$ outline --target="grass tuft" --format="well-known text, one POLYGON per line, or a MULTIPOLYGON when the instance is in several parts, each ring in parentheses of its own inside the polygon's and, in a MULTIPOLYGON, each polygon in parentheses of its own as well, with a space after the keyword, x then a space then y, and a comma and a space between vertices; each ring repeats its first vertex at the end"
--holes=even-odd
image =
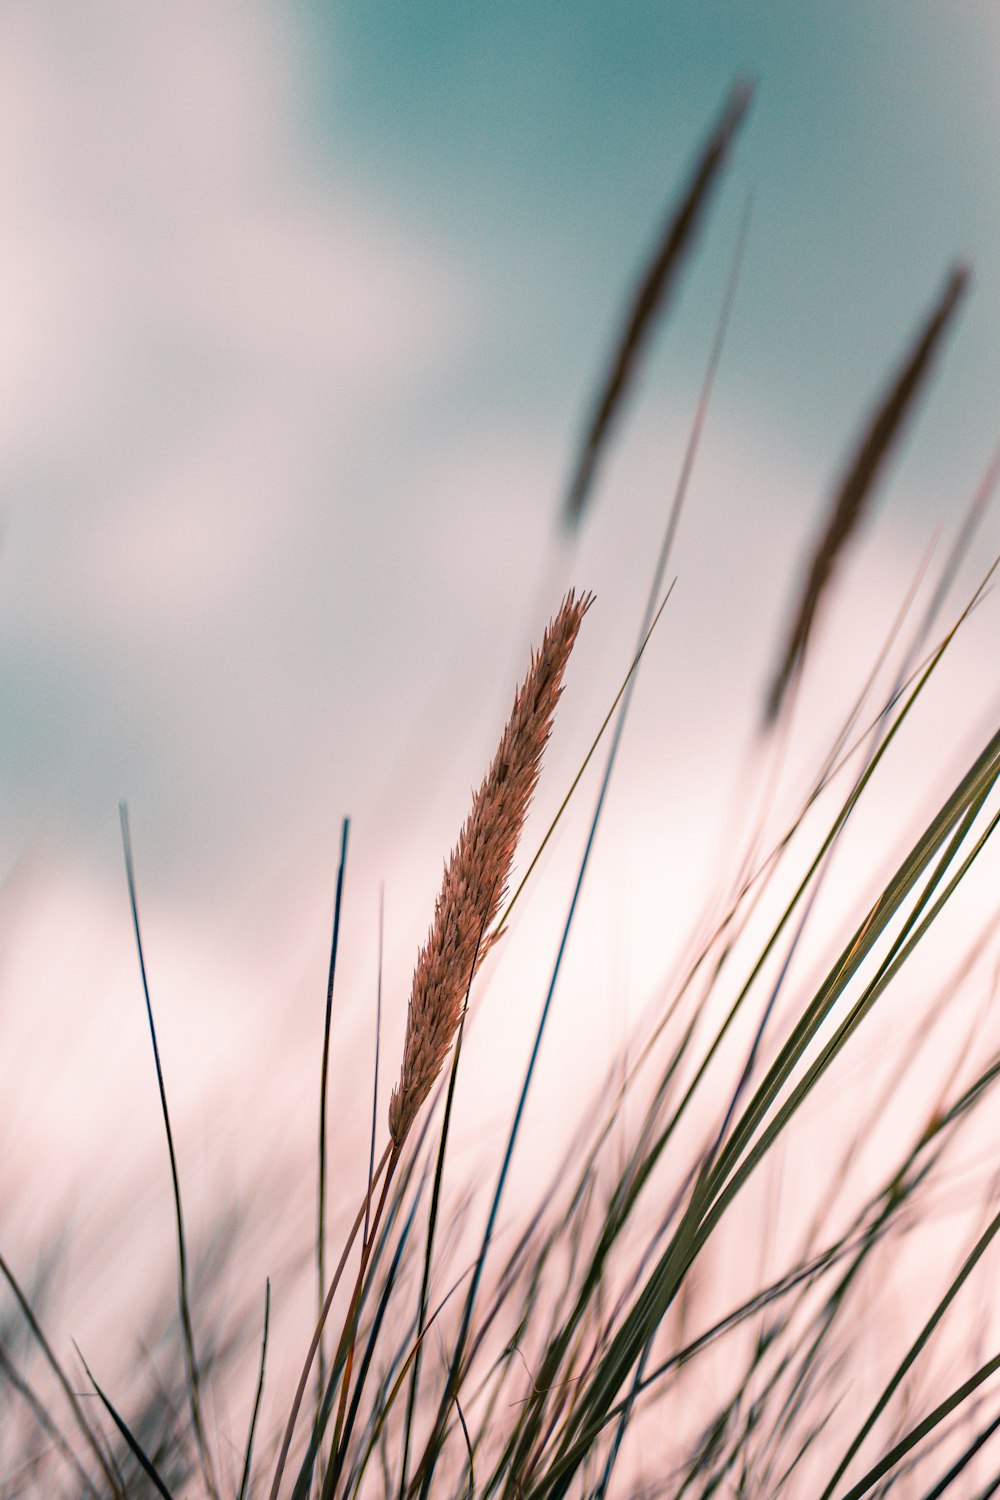
MULTIPOLYGON (((995 1494, 1000 1315, 994 1291, 1000 1232, 995 1141, 1000 1059, 995 1013, 1000 984, 1000 923, 989 860, 1000 820, 1000 729, 980 738, 978 755, 955 743, 949 795, 914 796, 899 845, 858 825, 886 789, 954 659, 954 642, 978 626, 997 562, 945 628, 939 622, 1000 473, 994 458, 937 572, 930 550, 887 637, 858 666, 859 693, 832 722, 804 792, 786 784, 791 688, 808 669, 811 631, 965 293, 968 271, 957 265, 854 450, 800 584, 792 630, 782 643, 765 718, 782 732, 751 741, 739 809, 687 943, 602 1077, 578 1080, 579 1120, 570 1123, 555 1168, 514 1212, 509 1174, 531 1147, 527 1112, 636 691, 637 670, 670 595, 664 588, 718 371, 746 244, 748 216, 735 250, 689 438, 641 613, 635 653, 612 704, 594 707, 598 730, 512 896, 507 892, 572 652, 592 596, 569 591, 543 635, 444 873, 427 939, 416 955, 398 1080, 385 1117, 380 1099, 384 915, 382 897, 368 1163, 346 1190, 357 1209, 328 1269, 329 1078, 349 822, 342 825, 322 1041, 315 1225, 295 1226, 290 1282, 318 1307, 300 1335, 305 1354, 291 1400, 281 1377, 296 1330, 283 1328, 276 1377, 270 1278, 259 1345, 259 1288, 248 1288, 232 1235, 217 1235, 214 1260, 233 1280, 208 1308, 199 1267, 199 1361, 178 1164, 143 951, 127 807, 120 808, 128 891, 171 1173, 178 1267, 166 1323, 140 1361, 120 1411, 92 1378, 90 1417, 38 1312, 40 1275, 29 1297, 1 1254, 10 1311, 0 1308, 0 1382, 15 1398, 3 1412, 3 1492, 253 1500, 540 1500, 741 1495, 851 1500, 904 1487, 925 1497, 995 1494), (549 845, 604 745, 521 1073, 512 1080, 509 1127, 499 1140, 455 1142, 485 978, 470 1011, 472 987, 549 845), (253 1403, 241 1446, 213 1394, 225 1376, 253 1403), (299 1419, 315 1379, 315 1411, 299 1419)), ((665 307, 751 99, 741 86, 730 97, 637 292, 585 441, 564 514, 575 527, 655 318, 665 307)))

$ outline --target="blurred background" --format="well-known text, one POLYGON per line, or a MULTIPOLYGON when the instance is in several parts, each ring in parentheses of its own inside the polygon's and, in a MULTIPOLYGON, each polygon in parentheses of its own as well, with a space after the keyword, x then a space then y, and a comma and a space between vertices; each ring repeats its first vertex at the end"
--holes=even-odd
MULTIPOLYGON (((195 1237, 224 1193, 238 1206, 279 1191, 277 1222, 308 1255, 323 1005, 341 819, 352 818, 333 1052, 334 1191, 353 1203, 367 1166, 380 884, 386 889, 381 1105, 395 1075, 410 975, 447 854, 491 755, 530 649, 570 583, 597 592, 576 652, 526 846, 533 851, 627 671, 749 194, 752 221, 732 322, 670 573, 678 582, 646 657, 543 1061, 545 1119, 578 1102, 675 963, 733 816, 795 582, 843 459, 957 255, 973 263, 973 289, 817 636, 816 691, 799 705, 803 765, 843 716, 931 545, 947 546, 997 443, 1000 330, 1000 16, 991 4, 764 0, 754 6, 437 4, 429 9, 182 0, 169 8, 11 0, 0 8, 0 670, 4 705, 0 746, 0 1196, 4 1252, 26 1264, 55 1224, 78 1226, 78 1296, 119 1226, 147 1217, 171 1255, 169 1188, 122 861, 117 802, 130 807, 147 962, 195 1237), (574 455, 633 283, 735 77, 756 81, 756 98, 677 294, 653 340, 575 541, 559 525, 574 455)), ((493 1007, 485 1004, 468 1060, 468 1160, 506 1126, 593 800, 593 779, 540 873, 493 1007)), ((974 619, 887 789, 865 870, 881 874, 895 848, 893 811, 933 805, 998 709, 996 609, 989 603, 974 619)), ((997 516, 987 514, 943 622, 965 601, 1000 545, 997 516)), ((84 1306, 71 1329, 94 1331, 84 1306)))

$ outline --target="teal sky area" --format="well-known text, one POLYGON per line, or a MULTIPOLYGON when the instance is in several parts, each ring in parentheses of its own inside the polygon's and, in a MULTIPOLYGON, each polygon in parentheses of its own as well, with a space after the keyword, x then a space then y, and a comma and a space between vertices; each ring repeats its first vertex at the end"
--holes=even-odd
POLYGON ((476 345, 469 401, 502 402, 514 419, 547 414, 574 432, 631 277, 734 77, 756 81, 756 102, 671 330, 658 339, 654 360, 668 392, 702 359, 743 204, 754 195, 752 239, 726 364, 727 394, 755 419, 775 426, 807 462, 834 463, 857 427, 862 407, 931 301, 952 258, 966 256, 977 269, 976 288, 929 419, 924 465, 942 483, 959 477, 947 454, 983 463, 996 408, 998 308, 997 94, 1000 23, 989 7, 854 3, 668 4, 629 4, 312 8, 307 13, 315 42, 312 117, 337 156, 391 201, 400 217, 444 238, 478 278, 484 339, 476 345))

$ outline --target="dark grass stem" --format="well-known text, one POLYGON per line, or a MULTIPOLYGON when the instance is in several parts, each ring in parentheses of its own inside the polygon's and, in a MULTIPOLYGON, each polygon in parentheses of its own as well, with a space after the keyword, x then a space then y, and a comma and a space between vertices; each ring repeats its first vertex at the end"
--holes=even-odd
MULTIPOLYGON (((1000 1355, 996 1355, 981 1366, 923 1419, 911 1429, 854 1485, 843 1495, 842 1500, 860 1500, 914 1448, 987 1380, 1000 1369, 1000 1355)), ((1000 1484, 999 1479, 982 1492, 983 1497, 994 1493, 1000 1484)))
MULTIPOLYGON (((351 1360, 365 1287, 365 1280, 369 1264, 402 1150, 400 1146, 393 1146, 389 1155, 382 1188, 374 1215, 371 1219, 370 1232, 363 1239, 359 1269, 340 1339, 336 1364, 343 1370, 340 1379, 340 1396, 334 1430, 332 1467, 339 1473, 343 1463, 342 1436, 351 1370, 351 1360)), ((372 1187, 371 1183, 366 1198, 366 1222, 370 1209, 372 1187)))
MULTIPOLYGON (((328 1089, 333 999, 340 930, 343 893, 350 823, 346 817, 342 821, 340 851, 334 903, 333 924, 325 1008, 320 1093, 316 1254, 317 1262, 317 1316, 321 1315, 327 1284, 325 1262, 326 1223, 327 1133, 328 1089)), ((321 1338, 317 1356, 318 1387, 317 1396, 317 1409, 322 1400, 325 1383, 325 1357, 324 1344, 321 1338)))
MULTIPOLYGON (((309 1347, 287 1420, 277 1458, 268 1500, 277 1500, 295 1428, 311 1370, 331 1307, 356 1239, 365 1221, 370 1201, 370 1194, 366 1194, 358 1210, 327 1291, 309 1347)), ((393 1155, 393 1148, 389 1142, 373 1175, 372 1188, 379 1182, 393 1155)))
POLYGON ((200 1376, 191 1317, 188 1262, 178 1167, 152 1007, 140 928, 127 803, 122 801, 119 808, 128 890, 142 984, 169 1157, 178 1248, 178 1295, 188 1379, 189 1401, 196 1447, 208 1494, 218 1500, 218 1491, 206 1441, 201 1407, 200 1376))
POLYGON ((173 1496, 150 1459, 137 1439, 95 1379, 82 1355, 77 1351, 91 1384, 139 1466, 164 1500, 173 1500, 173 1496))
MULTIPOLYGON (((367 1341, 355 1388, 333 1459, 324 1478, 320 1500, 333 1500, 341 1476, 345 1468, 348 1449, 360 1406, 361 1398, 390 1299, 397 1279, 402 1258, 409 1239, 419 1202, 415 1199, 403 1224, 389 1269, 382 1283, 379 1300, 367 1341)), ((378 1208, 380 1213, 385 1200, 385 1194, 378 1208)))
MULTIPOLYGON (((376 1001, 376 1017, 369 1164, 365 1219, 362 1240, 361 1265, 357 1295, 359 1299, 374 1230, 370 1232, 370 1210, 372 1201, 378 1112, 378 1087, 381 1029, 384 928, 384 885, 380 885, 378 923, 378 947, 376 1001)), ((343 1368, 340 1398, 334 1433, 334 1451, 339 1450, 353 1363, 355 1340, 355 1329, 352 1325, 343 1368)), ((388 1192, 393 1173, 393 1161, 390 1157, 383 1196, 388 1192)))
POLYGON ((363 1238, 363 1242, 367 1243, 369 1236, 369 1218, 373 1187, 378 1111, 380 1046, 381 1038, 384 937, 384 884, 381 884, 379 894, 377 983, 376 989, 375 1047, 374 1052, 370 1146, 366 1203, 366 1215, 363 1238))
POLYGON ((467 988, 462 1017, 457 1033, 450 1071, 441 1132, 438 1147, 429 1213, 413 1360, 406 1412, 399 1492, 400 1500, 405 1496, 407 1482, 413 1418, 419 1382, 423 1338, 425 1329, 435 1234, 439 1209, 446 1151, 450 1128, 459 1061, 472 984, 478 963, 479 953, 486 934, 485 923, 481 928, 467 988))
POLYGON ((969 1442, 965 1450, 954 1462, 940 1480, 922 1500, 940 1500, 1000 1428, 1000 1414, 998 1414, 969 1442))
MULTIPOLYGON (((822 1493, 820 1500, 830 1500, 854 1457, 914 1363, 927 1345, 960 1290, 1000 1230, 1000 1212, 992 1219, 975 1244, 884 1389, 846 1451, 841 1461, 822 1493)), ((1000 1366, 1000 1358, 996 1358, 981 1368, 990 1372, 1000 1366)), ((966 1395, 976 1386, 967 1383, 966 1395)))
POLYGON ((256 1430, 263 1394, 269 1331, 270 1309, 270 1280, 267 1279, 265 1289, 265 1300, 260 1362, 254 1400, 244 1454, 244 1461, 238 1500, 246 1500, 251 1476, 252 1457, 256 1430))

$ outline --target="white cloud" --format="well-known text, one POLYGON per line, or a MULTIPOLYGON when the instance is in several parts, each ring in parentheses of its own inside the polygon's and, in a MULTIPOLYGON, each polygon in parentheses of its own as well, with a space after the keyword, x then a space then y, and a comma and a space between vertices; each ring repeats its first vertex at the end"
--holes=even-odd
POLYGON ((454 356, 464 321, 460 280, 437 247, 404 242, 397 225, 340 172, 308 150, 297 121, 295 37, 285 18, 265 7, 219 4, 172 7, 170 16, 98 5, 6 7, 0 22, 0 117, 7 146, 0 178, 4 207, 0 268, 5 335, 0 355, 8 524, 15 550, 12 584, 19 608, 39 616, 70 602, 75 630, 88 628, 85 600, 74 585, 82 534, 85 559, 81 585, 99 615, 118 591, 123 610, 137 585, 167 596, 177 588, 180 553, 188 549, 192 568, 176 595, 179 621, 214 589, 250 582, 276 529, 293 525, 304 501, 294 482, 323 464, 329 444, 353 450, 362 439, 364 404, 398 394, 454 356))

